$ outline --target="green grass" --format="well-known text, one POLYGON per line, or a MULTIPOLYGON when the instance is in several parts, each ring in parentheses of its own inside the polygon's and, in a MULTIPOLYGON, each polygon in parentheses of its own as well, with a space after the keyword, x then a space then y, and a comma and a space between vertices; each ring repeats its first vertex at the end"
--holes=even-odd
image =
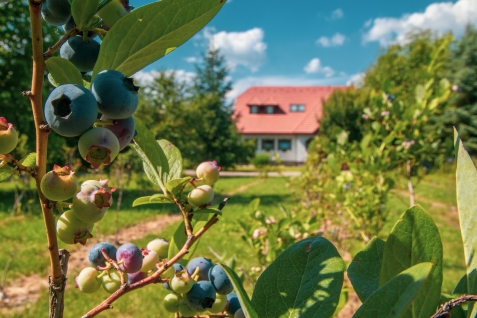
MULTIPOLYGON (((195 255, 211 258, 214 262, 218 261, 210 249, 227 258, 234 256, 239 266, 249 267, 257 265, 254 254, 241 239, 237 219, 245 220, 248 216, 247 205, 253 199, 259 197, 261 201, 260 208, 264 213, 279 216, 278 204, 282 204, 288 209, 292 209, 297 202, 287 186, 289 178, 277 178, 259 179, 253 178, 221 178, 215 186, 217 198, 215 205, 225 196, 236 191, 245 185, 250 186, 237 194, 232 194, 219 222, 210 229, 201 240, 195 255)), ((463 260, 463 252, 456 210, 451 208, 455 205, 455 177, 453 173, 440 173, 427 176, 416 188, 416 202, 428 210, 438 226, 444 245, 444 282, 443 291, 450 292, 465 271, 463 260)), ((12 217, 0 209, 0 235, 3 251, 0 255, 0 269, 4 265, 16 243, 20 249, 6 278, 11 279, 21 274, 37 273, 46 276, 48 261, 44 256, 45 239, 42 219, 33 213, 12 217)), ((114 304, 115 309, 102 313, 103 317, 172 317, 162 309, 161 302, 167 291, 161 286, 148 286, 124 297, 114 304)), ((157 191, 140 183, 133 184, 124 196, 119 217, 120 227, 126 227, 156 217, 158 213, 171 213, 175 209, 169 205, 152 205, 131 209, 131 204, 136 196, 149 195, 157 191)), ((70 268, 66 299, 65 317, 79 317, 108 295, 103 291, 90 295, 82 294, 74 288, 73 276, 81 269, 70 268)), ((409 205, 406 186, 404 182, 389 198, 390 214, 379 237, 386 239, 394 224, 409 205)), ((6 317, 36 317, 47 312, 48 302, 46 293, 29 310, 19 314, 11 314, 6 317)), ((102 234, 114 233, 115 229, 115 205, 100 223, 102 234)), ((139 246, 144 246, 151 240, 157 237, 171 237, 177 225, 166 228, 160 233, 144 237, 134 242, 139 246)), ((8 198, 11 194, 11 188, 1 186, 0 191, 0 198, 8 198)), ((357 242, 351 252, 356 253, 364 244, 357 242)))

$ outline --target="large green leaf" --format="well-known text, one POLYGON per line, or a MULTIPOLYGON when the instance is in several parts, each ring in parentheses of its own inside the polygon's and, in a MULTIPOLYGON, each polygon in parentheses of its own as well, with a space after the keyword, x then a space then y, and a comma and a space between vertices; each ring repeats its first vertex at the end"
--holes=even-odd
POLYGON ((439 303, 443 278, 442 273, 443 252, 441 239, 437 228, 432 219, 425 210, 418 206, 414 206, 406 211, 397 222, 391 232, 384 246, 379 285, 382 286, 392 279, 401 272, 417 264, 425 262, 431 262, 434 266, 431 277, 422 287, 418 295, 416 295, 416 301, 408 310, 405 317, 423 317, 428 318, 434 313, 439 303))
POLYGON ((142 160, 145 173, 154 184, 160 187, 163 192, 166 193, 166 189, 162 177, 163 174, 169 174, 169 167, 167 158, 162 149, 155 139, 154 136, 139 119, 135 117, 135 127, 137 134, 134 138, 134 144, 130 144, 132 148, 136 151, 142 160))
POLYGON ((75 84, 83 86, 83 80, 80 73, 76 67, 69 61, 63 58, 59 57, 52 57, 47 59, 45 63, 48 70, 55 83, 58 85, 69 84, 75 84))
MULTIPOLYGON (((477 275, 476 271, 477 265, 477 257, 475 249, 477 245, 477 190, 477 171, 471 158, 465 149, 456 130, 454 130, 456 157, 457 165, 456 176, 457 203, 459 216, 460 226, 464 248, 465 263, 467 267, 467 294, 477 294, 477 275)), ((468 317, 475 317, 477 314, 477 308, 474 306, 471 314, 469 313, 468 317)))
POLYGON ((162 194, 155 194, 157 195, 150 196, 140 197, 134 200, 132 207, 149 204, 154 204, 169 203, 173 203, 173 201, 168 197, 162 194))
MULTIPOLYGON (((184 222, 182 222, 176 230, 173 237, 169 243, 168 258, 169 259, 176 255, 182 248, 186 242, 187 238, 184 222)), ((194 229, 194 233, 203 226, 205 225, 210 218, 210 214, 204 214, 200 214, 194 215, 193 219, 191 223, 194 229)), ((189 253, 187 254, 181 259, 177 262, 185 266, 192 257, 200 241, 200 239, 189 249, 189 253)))
POLYGON ((219 264, 224 270, 230 279, 232 283, 234 288, 234 292, 236 293, 240 303, 241 307, 244 312, 246 317, 251 318, 259 318, 258 314, 255 311, 248 295, 243 287, 242 283, 240 279, 236 273, 231 268, 224 264, 219 264))
POLYGON ((170 194, 176 195, 179 191, 189 183, 191 179, 191 177, 184 177, 182 178, 172 179, 170 180, 166 183, 166 187, 170 194))
POLYGON ((164 139, 157 141, 162 148, 168 160, 169 168, 169 173, 167 176, 167 181, 181 177, 182 169, 182 157, 179 149, 170 142, 164 139))
POLYGON ((92 19, 98 10, 99 0, 73 0, 71 4, 71 12, 77 28, 80 30, 82 30, 87 27, 88 27, 92 19))
POLYGON ((363 302, 375 291, 379 288, 379 281, 381 265, 383 255, 383 251, 385 243, 384 241, 376 237, 374 237, 365 247, 365 248, 356 255, 347 270, 348 276, 359 298, 363 302))
POLYGON ((93 72, 93 77, 102 70, 111 69, 117 70, 128 76, 133 74, 177 48, 199 31, 213 18, 225 3, 225 0, 164 0, 148 4, 134 10, 120 19, 110 30, 102 43, 99 56, 93 72))
POLYGON ((343 280, 344 268, 344 263, 334 245, 322 237, 311 237, 298 242, 289 247, 273 261, 270 265, 261 275, 256 283, 252 298, 252 304, 259 317, 275 317, 328 318, 333 314, 338 303, 343 280))
POLYGON ((434 266, 432 263, 424 262, 413 266, 400 273, 372 294, 361 306, 352 318, 370 318, 393 318, 406 317, 410 306, 413 301, 420 305, 425 305, 418 302, 416 298, 423 289, 425 284, 430 280, 431 273, 434 266))

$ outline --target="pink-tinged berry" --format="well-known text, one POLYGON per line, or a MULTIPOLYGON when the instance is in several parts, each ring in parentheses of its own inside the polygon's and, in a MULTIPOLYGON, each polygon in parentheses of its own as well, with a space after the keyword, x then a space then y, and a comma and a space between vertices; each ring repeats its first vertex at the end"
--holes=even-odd
POLYGON ((101 127, 96 127, 85 132, 80 138, 78 143, 78 147, 81 157, 90 163, 93 168, 97 169, 103 164, 108 165, 112 162, 119 152, 119 142, 117 137, 108 129, 101 127))
POLYGON ((14 150, 16 148, 18 141, 18 134, 14 128, 12 124, 7 122, 6 118, 2 117, 0 117, 0 154, 7 154, 14 150))
POLYGON ((203 162, 197 167, 196 171, 197 177, 203 179, 204 183, 208 185, 212 185, 216 183, 219 178, 219 172, 221 169, 221 167, 217 165, 217 161, 205 161, 207 162, 203 162))
POLYGON ((85 267, 75 279, 76 283, 76 287, 80 289, 82 292, 87 293, 93 293, 97 291, 100 287, 101 285, 101 279, 97 276, 100 274, 95 268, 91 267, 85 267))
POLYGON ((99 181, 93 180, 88 180, 83 183, 77 193, 73 198, 73 203, 72 210, 77 218, 85 222, 94 223, 100 221, 104 216, 107 210, 112 205, 112 193, 116 189, 108 187, 108 180, 103 180, 99 181))
POLYGON ((185 268, 184 270, 175 272, 173 277, 170 281, 170 286, 174 291, 174 292, 182 294, 190 291, 195 283, 196 283, 191 277, 185 268))
POLYGON ((166 239, 162 238, 156 238, 148 243, 146 248, 149 250, 152 250, 156 252, 160 260, 167 258, 168 254, 169 247, 169 243, 166 239))
POLYGON ((208 185, 201 185, 191 191, 188 196, 188 203, 196 207, 201 207, 206 205, 212 201, 214 197, 214 192, 212 188, 208 185))
POLYGON ((135 245, 131 243, 125 243, 119 247, 116 254, 116 258, 120 266, 121 270, 127 273, 134 273, 140 271, 142 267, 143 261, 143 255, 140 249, 135 245))
POLYGON ((118 139, 120 146, 120 151, 124 149, 132 140, 135 134, 135 122, 132 116, 125 119, 118 119, 114 120, 110 118, 103 115, 100 119, 102 121, 113 121, 113 124, 109 125, 105 125, 104 127, 112 132, 118 139))
POLYGON ((77 190, 78 186, 78 182, 76 177, 70 167, 68 166, 61 167, 55 164, 53 170, 45 174, 42 179, 40 185, 41 189, 43 193, 49 200, 54 201, 64 201, 72 198, 77 190))
POLYGON ((62 214, 59 218, 57 222, 57 230, 58 238, 63 242, 67 244, 73 244, 80 243, 81 245, 85 245, 87 240, 88 239, 93 237, 91 233, 94 226, 93 223, 84 222, 78 219, 75 215, 71 209, 62 214))

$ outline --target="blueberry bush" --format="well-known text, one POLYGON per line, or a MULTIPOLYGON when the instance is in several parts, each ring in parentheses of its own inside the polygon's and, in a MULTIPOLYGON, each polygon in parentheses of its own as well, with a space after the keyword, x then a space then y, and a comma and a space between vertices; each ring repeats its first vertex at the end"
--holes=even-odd
MULTIPOLYGON (((335 246, 317 232, 317 216, 295 222, 303 216, 285 212, 284 222, 267 222, 268 218, 258 212, 258 200, 250 205, 257 220, 262 223, 270 243, 279 237, 284 243, 262 263, 267 266, 257 280, 250 298, 236 272, 224 264, 215 264, 205 257, 192 257, 199 240, 220 219, 228 199, 224 199, 217 208, 210 205, 214 195, 213 185, 220 178, 220 167, 214 160, 198 164, 195 177, 182 177, 182 156, 180 150, 167 140, 157 140, 142 122, 133 117, 138 105, 138 90, 130 76, 156 60, 170 53, 204 27, 220 10, 226 0, 162 0, 135 9, 124 0, 29 0, 33 55, 32 89, 23 93, 31 102, 36 134, 36 151, 19 160, 11 155, 18 142, 18 133, 7 118, 0 117, 0 182, 23 171, 35 178, 45 224, 51 267, 49 281, 50 308, 49 317, 63 317, 68 251, 58 249, 58 239, 67 244, 85 244, 92 236, 92 228, 105 217, 114 200, 115 189, 106 179, 88 180, 79 185, 71 167, 54 165, 47 173, 47 156, 48 134, 53 133, 68 137, 79 136, 78 153, 95 168, 111 164, 120 150, 129 145, 141 157, 145 174, 158 190, 157 194, 135 199, 133 206, 152 204, 172 204, 182 213, 183 220, 171 238, 156 238, 141 248, 129 242, 117 247, 109 242, 101 242, 90 249, 88 255, 90 266, 83 269, 76 279, 77 286, 83 293, 94 293, 102 288, 110 295, 82 317, 92 317, 112 308, 114 302, 128 293, 152 284, 162 284, 170 292, 163 301, 164 308, 178 317, 332 317, 337 309, 344 279, 345 264, 335 246), (42 19, 53 26, 64 26, 65 34, 56 44, 43 51, 42 19), (42 93, 45 70, 54 88, 43 105, 42 93), (92 42, 97 35, 102 42, 92 42), (62 214, 56 219, 54 209, 62 214)), ((413 206, 402 215, 387 240, 372 238, 364 249, 356 255, 347 270, 348 277, 363 303, 355 317, 446 317, 475 317, 472 303, 460 305, 477 299, 475 248, 476 244, 474 196, 477 190, 477 170, 456 134, 457 179, 459 212, 467 269, 452 295, 441 295, 443 250, 439 233, 430 215, 418 206, 413 206)), ((342 186, 355 180, 346 168, 336 179, 342 186)), ((422 104, 430 95, 424 87, 418 91, 417 102, 422 104)), ((260 249, 260 243, 253 242, 263 234, 247 233, 250 229, 243 223, 245 233, 252 236, 251 244, 260 249)), ((383 107, 400 108, 383 100, 383 107)), ((372 139, 380 142, 380 134, 372 139)))

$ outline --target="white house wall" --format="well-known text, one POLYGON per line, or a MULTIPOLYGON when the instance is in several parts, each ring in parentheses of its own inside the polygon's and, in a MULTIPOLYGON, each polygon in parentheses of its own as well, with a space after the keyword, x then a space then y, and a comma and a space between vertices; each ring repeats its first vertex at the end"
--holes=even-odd
POLYGON ((271 159, 275 153, 278 153, 282 161, 288 163, 305 163, 307 156, 307 150, 306 145, 308 140, 315 137, 312 135, 247 135, 243 137, 245 140, 250 139, 255 139, 257 146, 256 150, 256 154, 266 153, 270 154, 271 159), (291 150, 284 151, 278 150, 278 141, 281 139, 291 139, 291 150), (262 139, 269 140, 274 140, 274 150, 269 151, 262 149, 262 139))

